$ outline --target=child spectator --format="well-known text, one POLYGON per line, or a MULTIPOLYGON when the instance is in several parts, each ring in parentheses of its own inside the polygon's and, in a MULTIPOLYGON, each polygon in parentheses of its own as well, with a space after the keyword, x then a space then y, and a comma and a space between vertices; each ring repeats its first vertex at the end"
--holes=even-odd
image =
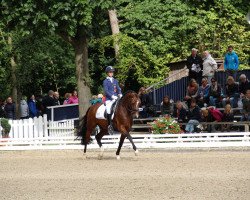
POLYGON ((203 78, 202 81, 202 83, 200 87, 199 87, 197 99, 198 99, 198 103, 199 107, 203 107, 205 106, 203 105, 208 103, 208 98, 210 86, 208 83, 208 82, 207 78, 203 78))
POLYGON ((223 107, 225 107, 227 103, 230 103, 231 107, 237 107, 237 104, 239 95, 238 91, 239 92, 238 84, 236 83, 235 82, 234 78, 231 76, 230 75, 227 79, 226 89, 225 96, 222 101, 223 107))
MULTIPOLYGON (((233 122, 234 117, 232 109, 230 104, 227 104, 224 109, 223 115, 222 118, 222 122, 233 122)), ((221 130, 222 132, 226 131, 229 132, 231 128, 231 124, 223 124, 222 126, 222 130, 221 130)))
POLYGON ((64 95, 65 99, 63 103, 63 105, 65 105, 69 104, 69 100, 72 95, 71 93, 65 93, 65 97, 64 95))
POLYGON ((195 99, 191 99, 190 104, 190 108, 187 115, 188 120, 188 124, 187 124, 185 129, 187 133, 192 133, 198 130, 195 128, 198 126, 200 121, 201 121, 201 117, 200 108, 197 106, 196 101, 195 99))
POLYGON ((241 121, 250 121, 250 90, 249 88, 246 92, 246 94, 242 101, 243 105, 243 117, 242 115, 241 121))
POLYGON ((194 79, 191 79, 188 85, 186 95, 184 98, 185 102, 186 100, 188 104, 188 107, 190 107, 191 99, 193 98, 197 98, 198 93, 198 89, 199 85, 197 83, 194 79))
POLYGON ((176 107, 173 114, 174 117, 177 118, 178 122, 186 122, 187 118, 187 113, 186 109, 183 108, 183 105, 181 101, 177 101, 176 103, 176 107))
POLYGON ((219 104, 221 95, 222 95, 222 91, 221 87, 217 82, 215 78, 212 78, 211 81, 211 85, 209 89, 208 95, 209 99, 209 105, 212 106, 217 106, 219 104))
POLYGON ((164 96, 163 101, 161 103, 161 115, 168 115, 172 116, 173 114, 173 112, 174 108, 173 103, 170 99, 169 96, 164 96))

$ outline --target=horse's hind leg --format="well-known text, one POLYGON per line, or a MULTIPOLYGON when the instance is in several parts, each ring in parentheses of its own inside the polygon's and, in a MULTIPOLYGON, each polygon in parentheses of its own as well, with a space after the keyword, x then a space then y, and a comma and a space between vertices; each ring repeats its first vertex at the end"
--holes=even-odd
POLYGON ((123 144, 124 140, 126 136, 122 134, 121 133, 120 140, 118 148, 116 152, 117 160, 120 160, 120 154, 119 156, 121 148, 123 144))
POLYGON ((131 143, 135 152, 136 157, 137 156, 139 152, 138 151, 136 147, 130 134, 128 133, 127 132, 126 136, 131 143))

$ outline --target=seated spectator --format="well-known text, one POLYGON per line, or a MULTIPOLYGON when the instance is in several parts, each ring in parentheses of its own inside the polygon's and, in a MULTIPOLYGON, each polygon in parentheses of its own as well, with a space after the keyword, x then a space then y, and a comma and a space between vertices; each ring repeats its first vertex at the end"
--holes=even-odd
POLYGON ((64 95, 65 99, 63 103, 63 105, 65 105, 69 104, 69 100, 72 95, 71 93, 65 93, 65 97, 64 95))
POLYGON ((181 101, 177 101, 176 104, 176 108, 175 108, 173 113, 173 117, 177 118, 177 121, 180 122, 186 122, 187 118, 187 112, 185 108, 184 108, 182 103, 181 101))
POLYGON ((28 102, 29 112, 29 116, 32 118, 37 117, 39 113, 38 112, 37 106, 36 103, 35 96, 33 95, 31 95, 30 100, 28 102))
POLYGON ((228 102, 229 104, 230 102, 231 107, 237 107, 238 97, 239 99, 239 92, 238 94, 239 90, 237 82, 236 84, 232 76, 229 76, 227 79, 226 89, 225 91, 225 95, 222 101, 222 104, 224 108, 228 102))
POLYGON ((220 101, 221 95, 222 95, 222 91, 221 87, 217 82, 215 78, 212 78, 211 81, 211 85, 208 92, 209 104, 211 106, 215 106, 217 107, 220 101))
POLYGON ((94 105, 98 103, 102 103, 102 97, 101 99, 99 95, 99 99, 97 95, 93 95, 91 100, 90 101, 91 105, 94 105))
POLYGON ((103 94, 102 95, 101 93, 97 95, 97 98, 100 100, 98 102, 102 103, 106 102, 105 101, 103 94))
POLYGON ((239 78, 239 93, 242 98, 246 93, 247 90, 250 89, 250 83, 245 74, 241 74, 239 78))
POLYGON ((250 121, 250 90, 249 88, 246 92, 246 94, 242 101, 243 105, 243 117, 242 115, 241 121, 250 121))
POLYGON ((27 98, 26 96, 22 96, 19 107, 20 111, 20 119, 28 119, 29 117, 29 108, 27 102, 27 98))
POLYGON ((68 104, 77 104, 78 103, 78 99, 77 92, 75 89, 72 93, 71 97, 69 99, 68 104))
MULTIPOLYGON (((230 104, 227 104, 224 109, 223 115, 222 118, 222 122, 233 122, 234 117, 232 109, 230 104)), ((230 130, 232 125, 230 124, 223 124, 222 126, 222 130, 221 130, 222 132, 226 131, 229 132, 230 130)))
POLYGON ((16 109, 15 102, 14 104, 11 97, 8 97, 6 101, 6 103, 4 107, 4 110, 6 114, 6 118, 14 120, 16 119, 16 109))
POLYGON ((188 124, 186 126, 185 131, 188 133, 193 133, 198 131, 197 129, 197 125, 198 127, 200 120, 201 122, 201 116, 200 109, 196 103, 196 100, 195 99, 191 99, 190 104, 190 110, 189 108, 187 116, 188 120, 188 124))
POLYGON ((198 92, 198 87, 199 87, 196 81, 197 80, 191 79, 188 85, 186 95, 184 98, 185 102, 186 100, 188 104, 188 107, 190 107, 191 99, 193 98, 197 98, 198 92))
POLYGON ((161 103, 161 115, 168 115, 172 116, 173 114, 174 107, 173 103, 170 99, 169 96, 164 96, 163 101, 161 103))
MULTIPOLYGON (((201 109, 201 116, 202 122, 214 122, 215 120, 215 119, 211 113, 209 109, 210 108, 205 108, 205 107, 201 109)), ((203 129, 208 131, 209 133, 214 132, 216 132, 215 127, 216 126, 209 124, 205 124, 207 125, 203 125, 203 129)))
POLYGON ((141 118, 145 118, 149 117, 154 116, 154 114, 153 105, 150 97, 149 94, 146 93, 146 89, 143 87, 142 86, 139 90, 138 94, 141 101, 141 108, 143 109, 139 114, 141 118))
POLYGON ((198 102, 197 102, 199 107, 203 107, 207 105, 205 104, 208 104, 208 98, 210 86, 208 83, 208 82, 207 78, 203 78, 202 81, 202 83, 198 90, 198 94, 197 98, 198 102))

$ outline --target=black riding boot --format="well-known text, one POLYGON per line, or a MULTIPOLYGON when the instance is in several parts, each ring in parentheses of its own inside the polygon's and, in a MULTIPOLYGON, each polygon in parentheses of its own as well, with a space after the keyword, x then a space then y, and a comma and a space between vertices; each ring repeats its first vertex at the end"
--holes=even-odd
POLYGON ((111 114, 107 114, 108 128, 108 133, 111 135, 113 135, 114 131, 112 124, 112 120, 111 117, 112 115, 111 114))

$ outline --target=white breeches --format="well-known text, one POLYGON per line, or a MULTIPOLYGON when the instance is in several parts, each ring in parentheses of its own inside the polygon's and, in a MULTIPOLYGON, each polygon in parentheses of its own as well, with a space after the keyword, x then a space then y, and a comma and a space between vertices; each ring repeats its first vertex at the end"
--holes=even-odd
POLYGON ((104 103, 106 103, 106 108, 107 114, 111 114, 111 108, 113 104, 115 101, 116 100, 108 100, 104 103))

